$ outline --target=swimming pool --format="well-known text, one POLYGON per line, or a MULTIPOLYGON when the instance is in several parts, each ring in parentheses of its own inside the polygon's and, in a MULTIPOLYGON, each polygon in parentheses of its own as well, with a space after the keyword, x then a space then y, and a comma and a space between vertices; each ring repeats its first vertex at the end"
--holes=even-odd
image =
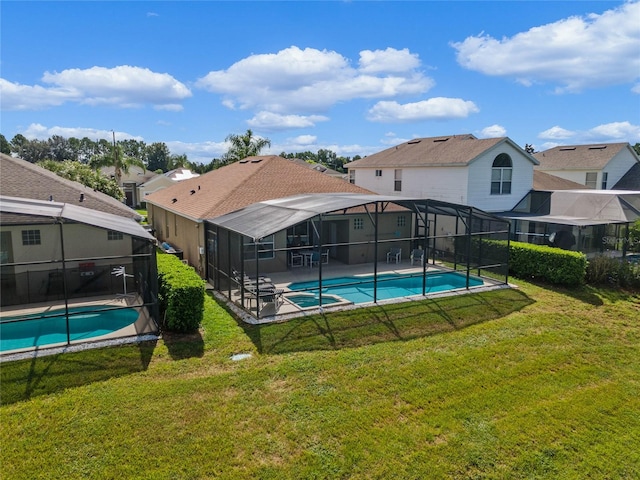
MULTIPOLYGON (((356 304, 373 302, 374 281, 372 276, 364 277, 340 277, 323 280, 322 285, 322 292, 340 297, 356 304)), ((422 295, 423 291, 423 282, 422 275, 398 274, 379 274, 377 284, 377 300, 383 300, 413 296, 422 295)), ((466 275, 458 272, 437 272, 426 274, 426 294, 466 288, 466 275)), ((311 281, 307 282, 297 282, 289 284, 288 288, 293 291, 313 292, 318 290, 318 281, 311 281)), ((479 286, 483 284, 482 279, 471 276, 469 280, 469 287, 479 286)))
MULTIPOLYGON (((33 315, 22 315, 9 318, 4 318, 0 324, 0 352, 59 344, 67 342, 67 324, 64 309, 55 309, 33 315)), ((109 308, 94 306, 75 307, 69 308, 69 336, 71 341, 85 340, 111 333, 134 323, 138 319, 139 313, 135 308, 109 308)))

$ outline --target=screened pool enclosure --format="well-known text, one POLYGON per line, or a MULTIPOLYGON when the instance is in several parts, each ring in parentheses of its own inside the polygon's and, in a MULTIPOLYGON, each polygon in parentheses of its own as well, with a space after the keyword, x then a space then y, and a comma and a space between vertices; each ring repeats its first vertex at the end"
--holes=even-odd
POLYGON ((475 208, 427 199, 416 199, 391 196, 352 194, 308 194, 261 202, 222 216, 206 221, 207 279, 216 290, 256 319, 296 313, 310 309, 422 297, 441 290, 466 290, 481 285, 506 285, 508 280, 509 222, 475 208), (444 273, 450 274, 445 278, 436 278, 444 273))
POLYGON ((1 305, 2 351, 66 344, 109 337, 128 336, 157 331, 157 273, 155 253, 155 239, 133 220, 68 204, 7 197, 1 197, 0 233, 1 243, 1 305))

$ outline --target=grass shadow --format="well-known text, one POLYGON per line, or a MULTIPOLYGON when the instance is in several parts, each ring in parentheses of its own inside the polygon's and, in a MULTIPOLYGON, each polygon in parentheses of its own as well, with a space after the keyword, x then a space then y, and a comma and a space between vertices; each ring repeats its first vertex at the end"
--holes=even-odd
POLYGON ((204 354, 204 340, 200 331, 189 333, 162 332, 162 337, 163 341, 167 348, 170 357, 174 360, 180 360, 190 358, 201 358, 204 354))
POLYGON ((540 281, 524 279, 528 282, 542 289, 565 295, 579 301, 596 307, 604 305, 604 299, 612 303, 623 301, 629 301, 635 298, 638 298, 639 292, 629 290, 618 287, 583 285, 573 287, 554 285, 540 281))
POLYGON ((261 354, 272 354, 317 350, 331 350, 391 341, 401 341, 450 331, 502 317, 530 305, 533 301, 522 291, 511 289, 504 289, 495 291, 462 295, 443 298, 374 306, 366 308, 320 314, 291 320, 281 323, 254 325, 239 323, 261 354))
POLYGON ((157 343, 155 340, 137 344, 85 350, 80 352, 71 352, 3 363, 0 369, 0 382, 2 386, 0 393, 0 404, 5 405, 60 391, 142 371, 147 369, 157 343))

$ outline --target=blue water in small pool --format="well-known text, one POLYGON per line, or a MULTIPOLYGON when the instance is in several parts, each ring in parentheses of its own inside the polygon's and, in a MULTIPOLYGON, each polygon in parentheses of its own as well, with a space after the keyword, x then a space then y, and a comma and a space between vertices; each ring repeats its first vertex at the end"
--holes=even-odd
MULTIPOLYGON (((340 277, 323 280, 323 293, 336 295, 357 304, 373 302, 373 294, 374 286, 373 277, 340 277)), ((378 276, 377 293, 377 300, 384 300, 418 295, 422 295, 423 289, 422 275, 394 274, 382 274, 378 276)), ((426 294, 466 288, 466 275, 455 272, 440 272, 426 274, 426 294)), ((313 292, 318 290, 318 281, 313 281, 292 283, 287 287, 293 291, 313 292)), ((469 282, 470 287, 482 285, 483 281, 476 277, 470 277, 469 282)))
MULTIPOLYGON (((34 315, 25 315, 6 318, 0 324, 0 352, 67 342, 67 331, 65 313, 65 309, 57 309, 34 315)), ((85 340, 111 333, 134 323, 138 317, 138 311, 133 308, 106 308, 102 306, 69 307, 69 328, 71 341, 85 340)))
MULTIPOLYGON (((290 301, 294 303, 301 308, 306 308, 315 307, 319 306, 319 298, 316 292, 316 294, 312 296, 302 295, 288 295, 287 298, 290 301)), ((323 296, 323 300, 322 298, 323 305, 329 305, 341 301, 333 297, 323 296)))

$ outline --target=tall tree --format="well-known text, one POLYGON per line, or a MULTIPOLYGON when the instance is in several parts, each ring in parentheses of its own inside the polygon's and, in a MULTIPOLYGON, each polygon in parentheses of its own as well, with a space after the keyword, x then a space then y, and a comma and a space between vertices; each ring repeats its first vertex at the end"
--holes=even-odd
POLYGON ((163 172, 170 170, 169 161, 171 153, 165 143, 159 142, 155 142, 145 147, 145 154, 147 166, 147 169, 154 172, 159 170, 163 172))
POLYGON ((126 155, 120 145, 116 145, 115 140, 111 149, 107 153, 93 157, 91 161, 91 166, 96 169, 104 167, 113 167, 115 179, 119 187, 122 186, 122 175, 129 172, 130 167, 137 166, 143 169, 145 168, 144 163, 139 159, 126 155))
POLYGON ((536 153, 534 147, 530 144, 525 144, 524 150, 528 153, 532 155, 532 154, 536 153))
POLYGON ((640 143, 634 143, 636 144, 632 147, 639 156, 640 154, 640 143))
POLYGON ((243 135, 231 134, 226 137, 225 141, 230 142, 230 149, 223 155, 222 160, 226 163, 232 163, 247 157, 260 155, 260 152, 265 148, 271 146, 271 141, 266 138, 255 137, 252 131, 253 130, 249 129, 243 135))
POLYGON ((9 155, 11 154, 11 147, 9 143, 6 139, 4 135, 0 134, 0 152, 4 154, 9 155))

